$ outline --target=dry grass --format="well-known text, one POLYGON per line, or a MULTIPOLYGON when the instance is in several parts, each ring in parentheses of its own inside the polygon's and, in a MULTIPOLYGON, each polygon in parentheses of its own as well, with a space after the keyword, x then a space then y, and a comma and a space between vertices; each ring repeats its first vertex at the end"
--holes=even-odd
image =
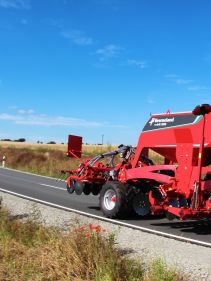
MULTIPOLYGON (((20 170, 34 173, 44 175, 55 177, 60 177, 61 175, 60 171, 63 170, 74 169, 78 167, 79 163, 76 159, 66 157, 67 145, 63 145, 57 144, 53 145, 41 144, 14 143, 12 142, 0 142, 0 160, 4 154, 6 157, 6 166, 12 168, 20 170)), ((98 154, 113 150, 116 148, 112 146, 99 146, 83 145, 83 157, 91 157, 98 154)))
POLYGON ((0 144, 1 147, 4 148, 8 148, 13 147, 17 149, 26 148, 33 150, 36 150, 40 148, 47 150, 52 150, 50 149, 57 150, 66 151, 66 147, 68 147, 64 144, 35 144, 23 142, 1 141, 0 144))
MULTIPOLYGON (((44 150, 42 151, 52 151, 50 150, 57 151, 62 151, 65 153, 67 150, 67 144, 36 144, 21 142, 20 142, 0 141, 0 147, 4 149, 10 148, 21 149, 28 149, 38 151, 44 150)), ((83 145, 83 153, 88 155, 93 154, 103 153, 109 151, 115 150, 116 148, 116 146, 110 145, 83 145)))
POLYGON ((117 250, 114 248, 114 239, 112 235, 109 236, 101 235, 102 230, 99 225, 95 227, 92 225, 71 230, 67 233, 63 234, 55 228, 46 228, 34 222, 29 220, 24 223, 17 220, 9 220, 7 212, 1 212, 0 219, 0 280, 35 280, 75 280, 80 281, 85 280, 89 281, 96 280, 114 281, 121 280, 140 280, 142 274, 142 270, 141 266, 134 262, 130 261, 117 250))
POLYGON ((168 270, 162 263, 157 262, 152 265, 151 269, 147 274, 141 264, 128 258, 124 253, 116 249, 114 236, 106 234, 99 225, 95 226, 91 225, 80 227, 70 229, 68 232, 63 233, 59 230, 55 228, 46 228, 38 223, 32 218, 23 222, 10 216, 7 211, 0 210, 0 280, 15 281, 27 281, 31 280, 36 281, 60 281, 64 280, 81 281, 83 280, 90 281, 178 281, 183 280, 173 271, 168 270))

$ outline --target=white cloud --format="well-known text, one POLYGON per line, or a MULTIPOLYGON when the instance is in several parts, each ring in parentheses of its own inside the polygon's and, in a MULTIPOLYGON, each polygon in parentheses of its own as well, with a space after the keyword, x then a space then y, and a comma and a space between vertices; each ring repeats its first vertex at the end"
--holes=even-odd
POLYGON ((196 81, 192 80, 183 79, 179 76, 175 74, 168 74, 164 76, 167 78, 171 81, 177 84, 178 85, 187 85, 187 90, 189 91, 193 91, 197 92, 203 90, 208 90, 209 88, 205 86, 201 85, 195 85, 196 81))
POLYGON ((167 78, 173 79, 178 78, 178 75, 174 74, 168 74, 164 76, 167 78))
POLYGON ((64 38, 69 39, 75 44, 78 45, 82 46, 91 45, 93 44, 93 39, 91 37, 85 36, 83 32, 79 30, 72 30, 70 31, 62 31, 61 34, 64 38))
POLYGON ((31 8, 31 4, 30 0, 0 0, 0 7, 6 8, 23 9, 29 9, 31 8))
POLYGON ((128 128, 128 126, 124 125, 119 125, 111 124, 108 122, 104 122, 101 124, 105 127, 110 128, 128 128))
POLYGON ((175 80, 176 84, 181 85, 189 84, 193 82, 193 80, 177 79, 175 80))
POLYGON ((83 119, 69 117, 59 116, 51 116, 44 114, 35 114, 34 110, 30 109, 26 110, 21 109, 13 108, 16 109, 17 113, 13 114, 1 113, 0 116, 0 121, 6 121, 11 122, 18 125, 29 125, 33 126, 33 125, 50 127, 57 126, 64 127, 62 126, 77 127, 100 127, 125 128, 125 126, 123 125, 119 125, 111 124, 107 122, 102 122, 90 121, 83 119))
POLYGON ((4 113, 0 114, 0 120, 11 121, 17 122, 21 120, 22 118, 20 116, 8 114, 7 113, 4 113))
POLYGON ((64 24, 64 20, 62 19, 47 18, 44 20, 43 19, 43 23, 44 23, 57 28, 63 28, 64 24))
POLYGON ((178 85, 185 85, 190 84, 194 82, 193 80, 185 79, 181 78, 179 75, 173 74, 168 74, 164 76, 166 77, 164 78, 166 78, 171 81, 177 84, 178 85))
POLYGON ((9 121, 11 121, 16 124, 23 125, 29 125, 50 126, 60 126, 89 127, 97 127, 101 126, 101 123, 97 122, 87 121, 87 120, 68 117, 58 116, 50 116, 43 114, 33 114, 28 111, 20 110, 19 109, 18 114, 8 114, 4 113, 0 114, 0 120, 9 121))
POLYGON ((97 50, 96 51, 96 55, 98 55, 101 61, 103 61, 110 58, 117 57, 123 48, 113 44, 111 44, 104 46, 104 47, 97 50))
POLYGON ((19 109, 17 112, 20 114, 33 114, 34 112, 34 110, 30 109, 25 110, 23 109, 19 109))
POLYGON ((187 90, 192 91, 198 91, 203 90, 207 90, 209 89, 205 86, 195 85, 187 88, 189 89, 187 90))
POLYGON ((128 65, 133 65, 139 68, 143 69, 148 67, 148 63, 146 61, 142 61, 133 59, 130 59, 127 61, 128 65))
POLYGON ((64 20, 60 19, 57 19, 49 18, 43 21, 46 23, 48 23, 47 24, 57 28, 60 29, 60 35, 64 38, 69 40, 73 43, 80 46, 84 46, 93 45, 94 43, 93 38, 89 36, 85 35, 85 34, 83 31, 75 29, 64 30, 64 20))

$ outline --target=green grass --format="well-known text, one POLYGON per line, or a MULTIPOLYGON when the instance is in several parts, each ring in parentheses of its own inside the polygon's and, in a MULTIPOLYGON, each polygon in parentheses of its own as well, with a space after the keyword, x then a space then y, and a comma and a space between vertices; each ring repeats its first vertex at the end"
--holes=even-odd
POLYGON ((150 273, 149 271, 148 280, 151 281, 171 281, 182 280, 186 280, 184 279, 186 278, 182 279, 181 275, 180 278, 175 270, 169 270, 164 262, 160 260, 157 260, 152 263, 150 273))

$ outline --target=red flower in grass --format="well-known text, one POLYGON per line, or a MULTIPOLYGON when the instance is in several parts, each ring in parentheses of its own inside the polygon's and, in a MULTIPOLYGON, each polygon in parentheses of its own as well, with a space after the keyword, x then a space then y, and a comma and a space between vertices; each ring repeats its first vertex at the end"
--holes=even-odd
POLYGON ((85 231, 86 227, 87 226, 81 226, 80 227, 73 229, 76 231, 74 232, 78 232, 81 233, 85 231))
POLYGON ((100 225, 97 225, 95 228, 96 233, 100 233, 102 230, 100 225))
POLYGON ((96 227, 92 224, 89 224, 89 228, 90 230, 94 230, 95 228, 96 227))
POLYGON ((85 238, 86 236, 87 238, 91 236, 91 233, 90 232, 86 232, 85 234, 85 238))
POLYGON ((92 224, 90 224, 85 226, 81 226, 79 227, 74 229, 74 231, 85 235, 85 237, 89 237, 93 234, 95 233, 98 234, 102 232, 105 232, 105 229, 101 228, 101 226, 100 225, 96 225, 96 226, 92 224))

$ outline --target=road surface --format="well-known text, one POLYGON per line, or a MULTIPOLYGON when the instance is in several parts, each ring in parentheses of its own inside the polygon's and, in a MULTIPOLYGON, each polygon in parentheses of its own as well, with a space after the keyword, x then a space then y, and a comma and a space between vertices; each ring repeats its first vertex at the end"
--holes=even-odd
MULTIPOLYGON (((60 206, 88 214, 102 218, 104 218, 99 208, 99 201, 98 196, 89 195, 89 196, 84 195, 68 194, 66 190, 66 182, 58 182, 55 180, 50 178, 24 173, 8 169, 0 168, 0 191, 9 192, 18 196, 25 196, 25 198, 30 197, 33 201, 33 199, 41 201, 57 207, 60 206)), ((187 238, 191 243, 191 239, 195 240, 195 241, 211 247, 211 220, 191 221, 177 221, 179 220, 169 221, 163 217, 136 217, 125 220, 114 221, 120 223, 127 224, 127 226, 137 228, 143 228, 146 232, 147 230, 157 232, 157 234, 174 236, 182 239, 187 238)))

